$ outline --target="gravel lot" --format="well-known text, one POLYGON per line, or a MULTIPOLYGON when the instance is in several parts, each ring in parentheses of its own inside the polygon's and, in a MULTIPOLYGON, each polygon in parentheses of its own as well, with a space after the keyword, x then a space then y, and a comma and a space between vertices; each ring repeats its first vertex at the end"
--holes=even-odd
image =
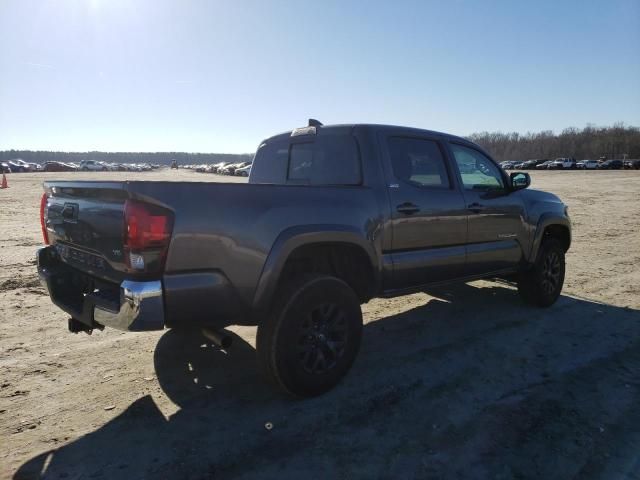
POLYGON ((453 478, 542 479, 567 478, 640 479, 640 171, 582 172, 532 172, 533 187, 555 192, 569 205, 574 228, 573 244, 567 258, 567 277, 563 296, 551 309, 541 310, 522 305, 512 284, 483 281, 387 300, 375 300, 363 306, 365 321, 363 347, 352 371, 340 386, 323 397, 302 401, 288 400, 262 382, 255 367, 254 328, 232 328, 238 336, 229 352, 220 351, 201 338, 184 336, 172 331, 136 334, 106 330, 89 336, 68 334, 65 314, 53 306, 37 282, 33 251, 42 243, 38 215, 41 182, 46 178, 156 179, 224 181, 227 177, 169 170, 151 173, 47 174, 9 174, 9 189, 0 191, 0 475, 4 478, 345 478, 453 478))

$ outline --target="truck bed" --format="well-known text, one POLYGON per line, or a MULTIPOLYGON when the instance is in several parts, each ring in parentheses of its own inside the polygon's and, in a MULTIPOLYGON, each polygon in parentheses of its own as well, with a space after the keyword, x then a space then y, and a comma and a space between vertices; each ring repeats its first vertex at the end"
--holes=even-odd
POLYGON ((266 264, 270 253, 287 235, 287 231, 303 225, 331 225, 331 228, 353 233, 374 243, 375 234, 379 229, 379 208, 372 189, 366 187, 252 184, 197 182, 83 182, 45 182, 45 190, 49 196, 46 207, 46 226, 50 241, 60 254, 60 260, 70 267, 92 278, 115 285, 128 281, 161 281, 169 318, 180 316, 196 318, 209 314, 218 324, 251 323, 246 316, 256 302, 256 291, 261 277, 271 265, 266 264), (125 229, 124 210, 126 201, 135 201, 171 212, 173 224, 169 246, 161 269, 150 272, 138 272, 125 262, 125 229))

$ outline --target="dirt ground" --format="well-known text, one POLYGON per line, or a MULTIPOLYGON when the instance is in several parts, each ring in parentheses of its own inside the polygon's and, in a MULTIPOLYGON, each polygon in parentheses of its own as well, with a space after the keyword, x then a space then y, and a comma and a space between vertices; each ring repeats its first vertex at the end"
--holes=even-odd
POLYGON ((315 400, 291 401, 266 385, 258 375, 254 350, 255 328, 235 328, 234 346, 225 353, 204 340, 170 331, 136 334, 107 330, 89 335, 67 333, 65 314, 52 305, 36 279, 34 251, 42 243, 38 214, 41 183, 45 178, 221 179, 213 175, 166 171, 150 173, 58 174, 10 174, 9 189, 0 192, 0 478, 114 479, 119 478, 439 478, 546 479, 565 478, 640 479, 640 172, 532 172, 533 187, 555 192, 569 205, 575 234, 567 259, 567 278, 562 298, 549 310, 523 306, 512 284, 484 281, 388 300, 375 300, 363 306, 365 322, 362 350, 349 376, 333 391, 315 400))

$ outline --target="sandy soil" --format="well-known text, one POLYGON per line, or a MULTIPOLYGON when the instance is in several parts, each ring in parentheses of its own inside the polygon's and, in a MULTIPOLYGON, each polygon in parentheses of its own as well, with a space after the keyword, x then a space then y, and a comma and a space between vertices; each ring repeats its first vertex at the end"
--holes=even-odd
POLYGON ((574 242, 568 256, 568 273, 563 296, 553 308, 541 310, 522 305, 512 285, 484 281, 388 300, 375 300, 363 307, 366 324, 362 351, 352 371, 338 388, 321 398, 296 402, 283 397, 263 383, 255 367, 254 328, 233 328, 238 337, 229 352, 219 351, 201 338, 183 336, 172 331, 136 335, 109 330, 89 336, 68 334, 65 314, 52 305, 35 278, 34 250, 42 243, 37 211, 44 178, 217 179, 210 175, 167 171, 154 173, 30 174, 8 176, 10 188, 0 193, 0 478, 301 478, 617 478, 640 479, 640 172, 532 172, 533 187, 555 192, 568 203, 574 226, 574 242))

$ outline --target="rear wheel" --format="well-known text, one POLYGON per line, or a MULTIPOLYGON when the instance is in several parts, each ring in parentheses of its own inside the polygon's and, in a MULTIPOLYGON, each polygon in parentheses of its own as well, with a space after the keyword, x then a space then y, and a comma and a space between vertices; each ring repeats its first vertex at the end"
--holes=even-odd
POLYGON ((547 307, 552 305, 558 298, 562 290, 565 274, 565 251, 558 239, 550 238, 543 241, 538 253, 536 261, 532 268, 519 274, 518 283, 518 291, 525 302, 542 307, 547 307))
POLYGON ((348 372, 358 352, 362 334, 362 316, 358 297, 348 284, 335 277, 314 274, 297 277, 279 292, 270 316, 258 327, 257 340, 257 351, 261 369, 269 381, 290 394, 305 397, 320 395, 334 387, 348 372))

